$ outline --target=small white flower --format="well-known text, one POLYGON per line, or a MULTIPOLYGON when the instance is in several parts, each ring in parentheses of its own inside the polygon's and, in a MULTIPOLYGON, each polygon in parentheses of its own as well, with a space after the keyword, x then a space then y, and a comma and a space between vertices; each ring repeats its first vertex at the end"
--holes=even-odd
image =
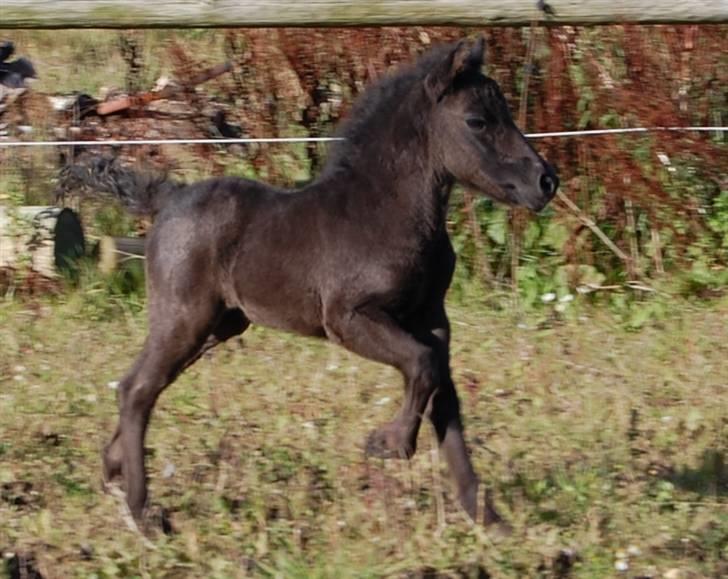
POLYGON ((640 548, 634 545, 631 545, 627 547, 627 554, 633 557, 637 557, 641 555, 641 551, 640 548))
POLYGON ((118 389, 119 383, 119 381, 111 381, 107 383, 107 387, 113 390, 114 390, 118 389))
POLYGON ((549 292, 544 294, 540 297, 543 303, 548 303, 554 301, 556 298, 556 294, 552 292, 549 292))
POLYGON ((629 570, 629 564, 627 560, 620 559, 616 561, 614 565, 615 569, 619 572, 625 572, 629 570))
POLYGON ((567 303, 572 301, 574 300, 574 296, 571 294, 566 294, 559 299, 559 302, 563 303, 567 303))

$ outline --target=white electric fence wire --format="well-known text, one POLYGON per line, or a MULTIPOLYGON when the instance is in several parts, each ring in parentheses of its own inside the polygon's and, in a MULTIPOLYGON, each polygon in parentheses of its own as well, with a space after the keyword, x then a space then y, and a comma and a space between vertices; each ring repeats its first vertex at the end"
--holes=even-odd
MULTIPOLYGON (((0 148, 23 147, 70 146, 126 146, 203 144, 216 145, 239 144, 330 142, 345 140, 338 137, 277 137, 275 138, 228 138, 224 139, 204 138, 180 139, 141 139, 121 140, 113 139, 91 140, 57 141, 0 141, 0 148)), ((648 127, 562 131, 535 133, 524 134, 528 138, 534 139, 556 137, 596 136, 600 135, 661 132, 715 132, 719 135, 728 130, 726 126, 674 126, 672 127, 648 127)))

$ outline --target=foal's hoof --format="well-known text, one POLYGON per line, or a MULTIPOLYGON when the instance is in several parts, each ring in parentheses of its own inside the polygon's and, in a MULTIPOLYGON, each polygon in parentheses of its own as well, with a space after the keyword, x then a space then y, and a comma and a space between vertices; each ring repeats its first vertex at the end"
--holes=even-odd
POLYGON ((483 510, 483 524, 487 529, 488 533, 493 537, 501 539, 509 537, 513 534, 513 528, 500 514, 495 507, 492 498, 491 491, 485 490, 485 502, 483 510))
POLYGON ((415 446, 405 439, 400 428, 393 424, 388 424, 371 432, 368 437, 365 448, 366 456, 388 459, 394 458, 403 459, 409 459, 415 454, 415 446))
POLYGON ((491 489, 484 488, 476 482, 461 489, 459 494, 459 498, 462 508, 471 520, 475 523, 484 526, 493 538, 505 538, 511 535, 513 531, 512 527, 508 523, 499 513, 495 506, 491 489))
POLYGON ((489 514, 487 508, 486 511, 483 522, 489 535, 494 538, 499 539, 505 539, 509 537, 513 534, 513 527, 495 511, 489 514))
POLYGON ((144 513, 142 527, 146 536, 153 536, 160 531, 165 535, 170 535, 174 533, 174 529, 171 522, 168 511, 160 506, 156 505, 152 505, 146 509, 144 513))
POLYGON ((156 505, 146 508, 140 513, 133 514, 130 509, 126 500, 126 495, 119 485, 114 483, 106 484, 105 490, 118 502, 119 514, 128 529, 140 537, 145 546, 152 548, 156 548, 151 541, 159 535, 160 531, 165 535, 170 535, 175 532, 170 519, 166 510, 156 505))

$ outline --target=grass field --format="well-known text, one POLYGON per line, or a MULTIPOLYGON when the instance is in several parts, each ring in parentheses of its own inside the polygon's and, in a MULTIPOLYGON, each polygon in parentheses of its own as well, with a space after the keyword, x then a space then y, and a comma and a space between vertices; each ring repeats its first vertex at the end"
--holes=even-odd
MULTIPOLYGON (((0 577, 60 579, 79 577, 224 578, 232 577, 331 578, 557 577, 694 579, 728 577, 728 296, 700 303, 660 298, 642 303, 625 298, 614 311, 582 304, 579 295, 562 317, 538 308, 525 313, 487 308, 464 287, 449 309, 453 323, 452 369, 460 392, 474 464, 513 528, 511 537, 497 537, 473 525, 459 511, 428 427, 422 431, 418 453, 411 462, 367 460, 362 449, 368 431, 393 417, 402 396, 400 378, 393 370, 365 361, 329 344, 256 328, 194 365, 160 399, 147 440, 152 502, 168 510, 174 532, 145 541, 127 528, 117 499, 101 491, 100 451, 117 421, 114 384, 130 366, 145 336, 143 302, 129 297, 114 299, 100 282, 50 299, 0 298, 0 577)), ((56 94, 126 86, 126 69, 116 31, 14 31, 10 37, 41 73, 34 92, 56 94)), ((228 58, 224 32, 137 31, 143 54, 142 89, 176 70, 168 42, 176 38, 195 62, 218 63, 228 58)), ((56 152, 32 153, 0 162, 0 183, 18 204, 47 203, 56 152)), ((604 57, 599 72, 621 75, 622 54, 592 29, 582 47, 604 57)), ((684 253, 712 275, 707 257, 720 246, 714 234, 684 253)), ((30 119, 38 139, 58 123, 43 101, 30 119)), ((203 166, 197 151, 178 148, 173 157, 181 172, 203 166)), ((595 95, 586 76, 573 87, 587 107, 595 95)), ((242 98, 231 88, 211 82, 204 86, 208 95, 242 98)), ((114 213, 105 222, 121 229, 102 232, 123 235, 131 228, 114 213)), ((533 262, 562 248, 533 245, 533 262)), ((690 272, 690 263, 679 261, 664 278, 690 272)), ((501 71, 523 71, 522 61, 508 58, 501 71)), ((570 110, 561 100, 570 84, 556 84, 559 110, 570 110)), ((692 190, 674 189, 688 199, 704 190, 686 179, 692 190)), ((258 137, 271 131, 240 115, 258 137)), ((705 62, 692 76, 713 79, 705 62)), ((702 99, 720 94, 694 84, 702 99)), ((609 259, 603 248, 584 263, 609 259)), ((563 74, 581 75, 578 61, 563 74)), ((506 228, 497 247, 505 250, 506 228)), ((641 75, 650 71, 639 58, 641 75)))
POLYGON ((5 300, 0 307, 0 545, 10 577, 36 568, 45 577, 448 577, 724 577, 728 571, 728 477, 725 462, 728 427, 728 300, 716 301, 707 306, 675 305, 664 319, 633 333, 624 330, 609 313, 575 305, 567 320, 545 323, 531 314, 519 319, 474 305, 452 304, 454 374, 462 397, 468 436, 477 470, 495 490, 497 503, 515 529, 512 537, 496 538, 467 522, 458 510, 429 428, 423 429, 419 452, 411 462, 366 460, 362 448, 368 430, 392 417, 402 393, 395 371, 360 359, 334 346, 254 327, 240 343, 227 344, 189 370, 161 398, 148 437, 152 500, 170 511, 174 534, 156 537, 151 547, 126 528, 116 499, 101 492, 99 452, 115 424, 115 391, 109 387, 129 366, 145 335, 144 312, 128 308, 102 317, 88 291, 52 301, 5 300))

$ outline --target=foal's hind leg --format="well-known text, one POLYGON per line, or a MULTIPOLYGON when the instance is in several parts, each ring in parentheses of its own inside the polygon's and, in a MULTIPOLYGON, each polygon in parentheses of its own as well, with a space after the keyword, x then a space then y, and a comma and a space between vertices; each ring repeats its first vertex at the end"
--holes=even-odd
MULTIPOLYGON (((248 326, 249 322, 240 309, 226 311, 215 325, 213 330, 196 355, 186 362, 180 373, 193 364, 207 352, 219 344, 235 336, 242 334, 248 326)), ((120 422, 110 441, 105 447, 103 455, 103 480, 105 484, 112 482, 122 475, 122 464, 123 452, 121 442, 120 422)), ((145 355, 146 350, 142 350, 133 367, 120 382, 119 390, 123 391, 132 383, 145 355)))
POLYGON ((194 316, 165 317, 160 315, 152 315, 151 331, 143 350, 132 369, 122 381, 119 387, 120 420, 116 432, 104 454, 104 476, 108 480, 115 476, 123 475, 129 508, 135 518, 140 519, 146 500, 146 481, 144 467, 143 440, 154 403, 163 389, 173 381, 180 372, 193 363, 206 351, 223 341, 244 331, 249 323, 240 310, 229 310, 221 316, 216 313, 216 308, 197 308, 194 316))
MULTIPOLYGON (((102 456, 103 476, 103 481, 105 486, 113 482, 122 475, 123 450, 121 443, 121 424, 119 421, 110 442, 105 446, 102 456)), ((145 350, 141 351, 132 367, 122 379, 119 383, 119 391, 123 391, 127 388, 127 384, 133 383, 136 374, 142 362, 145 350)))

